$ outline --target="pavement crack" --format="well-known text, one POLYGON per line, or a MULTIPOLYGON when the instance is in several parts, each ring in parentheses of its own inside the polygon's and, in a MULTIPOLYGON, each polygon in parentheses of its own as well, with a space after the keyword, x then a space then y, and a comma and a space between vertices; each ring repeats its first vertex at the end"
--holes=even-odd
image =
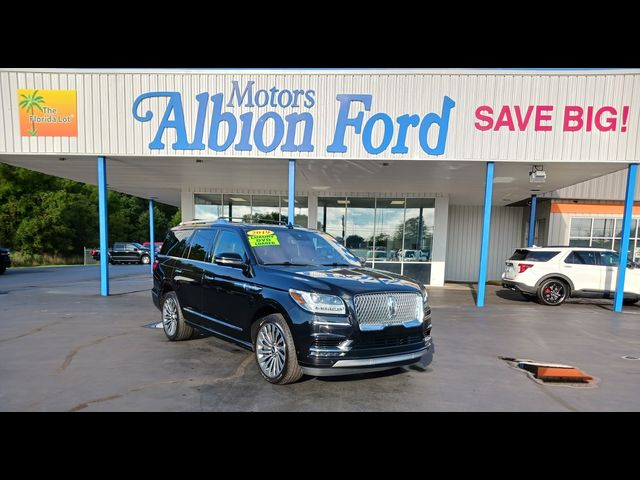
MULTIPOLYGON (((67 411, 72 412, 83 410, 94 404, 104 402, 115 399, 150 388, 162 385, 180 384, 185 383, 197 382, 200 386, 209 385, 235 380, 243 376, 248 365, 254 357, 249 354, 246 359, 241 362, 233 373, 226 377, 212 379, 210 375, 198 378, 191 377, 184 379, 167 380, 152 382, 129 388, 124 394, 116 394, 80 403, 67 411)), ((200 407, 202 410, 202 404, 200 398, 200 407)), ((100 341, 110 337, 103 337, 100 341)), ((202 397, 202 392, 199 393, 202 397)))
POLYGON ((39 332, 43 330, 44 329, 57 324, 62 323, 63 320, 60 320, 52 322, 49 323, 36 328, 28 332, 12 337, 1 339, 0 338, 0 343, 1 343, 14 340, 28 336, 39 332))
POLYGON ((81 345, 75 348, 66 356, 64 361, 61 366, 58 370, 60 372, 64 371, 69 365, 72 361, 74 357, 78 354, 80 350, 99 344, 108 339, 128 334, 130 332, 124 332, 119 334, 113 335, 104 336, 86 344, 81 345))

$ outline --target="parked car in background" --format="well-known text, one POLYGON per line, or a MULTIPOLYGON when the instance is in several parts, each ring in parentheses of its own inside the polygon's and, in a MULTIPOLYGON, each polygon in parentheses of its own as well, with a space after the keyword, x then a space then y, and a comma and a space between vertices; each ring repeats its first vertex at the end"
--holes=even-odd
MULTIPOLYGON (((109 263, 113 264, 118 263, 131 263, 150 264, 150 249, 138 243, 130 243, 118 242, 114 244, 113 248, 108 250, 109 256, 109 263)), ((95 249, 91 252, 93 258, 98 261, 100 260, 100 249, 95 249)))
POLYGON ((296 382, 302 375, 329 376, 377 371, 422 361, 423 367, 431 361, 433 350, 431 336, 431 312, 425 287, 410 278, 362 267, 357 257, 329 234, 302 228, 217 222, 185 222, 169 231, 161 252, 154 263, 152 297, 155 306, 160 309, 164 332, 170 341, 188 340, 197 328, 254 351, 256 364, 264 379, 276 385, 296 382))
MULTIPOLYGON (((542 304, 553 306, 561 305, 566 299, 573 297, 594 298, 613 298, 616 286, 619 256, 617 252, 607 249, 584 247, 568 247, 533 247, 516 249, 510 259, 505 262, 505 269, 501 279, 503 287, 519 292, 527 299, 537 298, 542 304)), ((640 266, 632 262, 628 262, 624 288, 624 303, 629 304, 640 300, 640 266)))
MULTIPOLYGON (((155 251, 156 253, 160 251, 162 247, 163 243, 164 242, 154 242, 155 247, 155 251)), ((143 242, 142 245, 143 247, 150 248, 150 243, 148 240, 147 242, 143 242)))
POLYGON ((3 248, 0 247, 0 274, 4 274, 4 273, 8 267, 9 268, 11 265, 10 253, 9 249, 3 248))

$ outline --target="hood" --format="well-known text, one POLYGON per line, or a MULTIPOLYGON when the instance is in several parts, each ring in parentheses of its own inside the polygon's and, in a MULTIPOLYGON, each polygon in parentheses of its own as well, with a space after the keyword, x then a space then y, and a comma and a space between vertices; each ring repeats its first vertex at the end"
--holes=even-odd
POLYGON ((386 291, 420 292, 421 285, 410 278, 384 271, 361 267, 323 267, 311 266, 307 267, 293 266, 270 266, 261 268, 276 281, 272 284, 284 289, 293 288, 301 290, 338 295, 354 295, 362 293, 372 293, 386 291))

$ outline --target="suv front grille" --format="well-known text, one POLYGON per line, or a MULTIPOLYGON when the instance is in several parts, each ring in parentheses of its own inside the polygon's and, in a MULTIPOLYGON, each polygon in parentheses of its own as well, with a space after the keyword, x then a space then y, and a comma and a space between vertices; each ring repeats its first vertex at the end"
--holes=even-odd
POLYGON ((364 294, 355 296, 354 299, 356 317, 361 329, 382 328, 387 326, 400 325, 406 322, 413 321, 417 319, 418 308, 423 308, 422 303, 422 296, 418 294, 397 292, 384 292, 386 293, 364 294))
POLYGON ((391 347, 395 347, 414 344, 417 344, 424 341, 424 336, 418 334, 410 335, 388 337, 366 338, 359 339, 353 348, 361 349, 391 347))

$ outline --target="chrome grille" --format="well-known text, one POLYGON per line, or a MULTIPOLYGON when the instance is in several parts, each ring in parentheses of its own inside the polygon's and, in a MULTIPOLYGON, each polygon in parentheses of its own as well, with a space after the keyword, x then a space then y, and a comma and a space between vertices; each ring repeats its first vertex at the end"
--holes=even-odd
POLYGON ((417 309, 422 307, 422 295, 411 293, 407 293, 385 292, 387 293, 366 294, 354 296, 354 301, 357 320, 361 330, 368 330, 381 329, 387 326, 400 325, 404 323, 417 320, 417 309), (393 305, 395 302, 395 309, 393 305))

